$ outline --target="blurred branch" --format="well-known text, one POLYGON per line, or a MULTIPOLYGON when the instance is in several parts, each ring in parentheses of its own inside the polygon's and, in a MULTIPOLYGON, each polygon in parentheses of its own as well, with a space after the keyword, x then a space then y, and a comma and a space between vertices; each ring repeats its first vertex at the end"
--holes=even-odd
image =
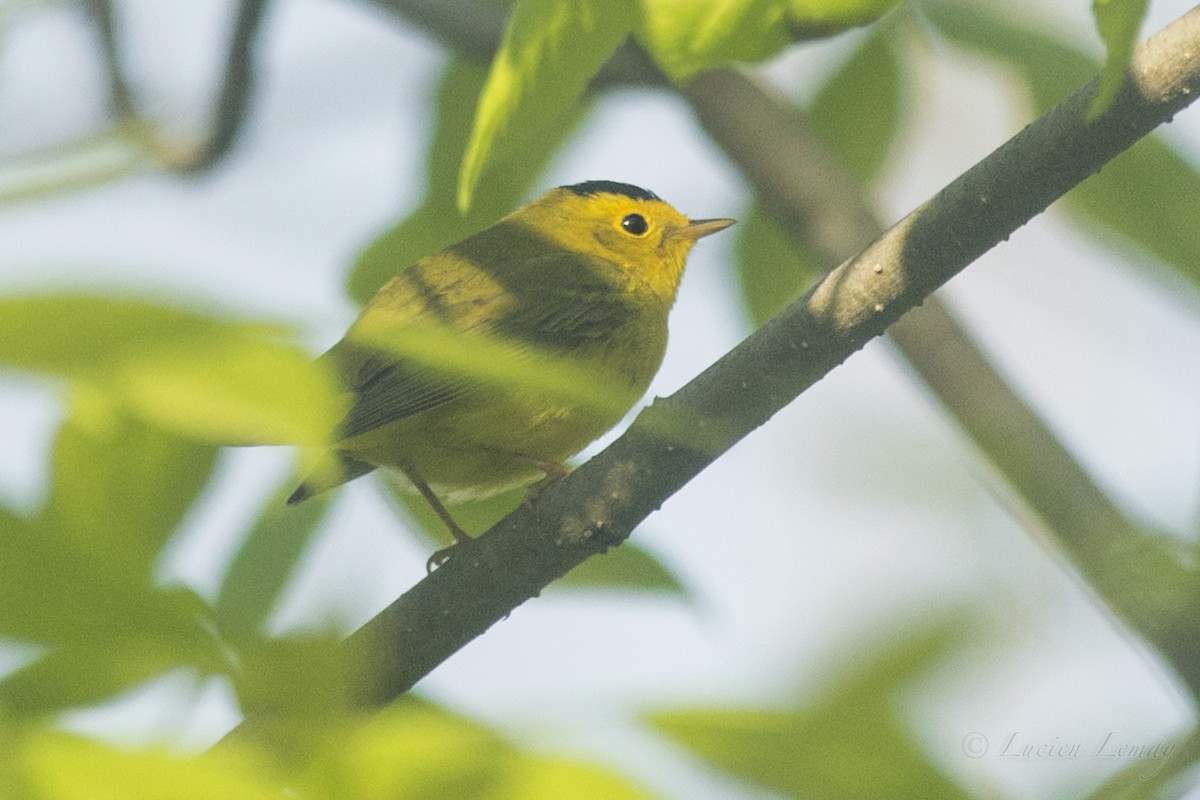
POLYGON ((231 36, 221 88, 214 109, 213 128, 205 143, 188 157, 173 166, 181 172, 199 172, 211 166, 228 153, 239 133, 247 115, 255 81, 255 48, 267 0, 240 0, 231 36))
POLYGON ((505 26, 508 10, 505 6, 473 0, 366 0, 371 4, 391 13, 431 35, 446 47, 462 57, 485 64, 489 62, 497 49, 505 26))
POLYGON ((228 153, 240 132, 247 115, 254 86, 256 44, 267 0, 241 0, 236 12, 220 89, 214 105, 211 130, 200 146, 182 151, 166 142, 141 117, 126 77, 118 34, 118 20, 111 0, 86 0, 86 7, 92 16, 100 39, 109 85, 111 112, 119 125, 127 130, 130 139, 152 154, 168 168, 181 173, 200 172, 210 167, 228 153))
POLYGON ((125 75, 120 46, 117 37, 117 21, 111 0, 86 0, 85 7, 92 15, 100 41, 106 74, 108 78, 110 98, 110 111, 118 121, 136 116, 136 110, 125 75))
MULTIPOLYGON (((624 540, 638 523, 718 456, 927 297, 935 289, 1126 148, 1189 104, 1200 88, 1200 10, 1192 10, 1137 50, 1129 78, 1106 113, 1090 124, 1085 117, 1096 87, 1094 81, 1071 95, 899 223, 670 398, 656 401, 621 438, 570 476, 547 488, 534 506, 523 506, 471 543, 349 638, 346 652, 358 675, 354 698, 360 704, 383 703, 404 692, 440 662, 584 559, 624 540), (663 419, 681 421, 677 438, 662 438, 663 419)), ((1114 603, 1148 639, 1161 649, 1192 687, 1200 687, 1200 644, 1180 626, 1178 565, 1143 540, 1121 536, 1100 546, 1129 579, 1130 566, 1145 568, 1153 588, 1170 595, 1166 620, 1142 600, 1133 608, 1114 603)), ((1097 568, 1089 547, 1084 570, 1097 568)))
MULTIPOLYGON (((503 6, 471 0, 366 0, 372 4, 392 13, 424 31, 460 56, 485 65, 490 62, 500 43, 506 23, 508 9, 503 6)), ((617 50, 591 82, 593 88, 614 85, 641 85, 670 86, 669 82, 643 50, 632 42, 628 42, 617 50)))

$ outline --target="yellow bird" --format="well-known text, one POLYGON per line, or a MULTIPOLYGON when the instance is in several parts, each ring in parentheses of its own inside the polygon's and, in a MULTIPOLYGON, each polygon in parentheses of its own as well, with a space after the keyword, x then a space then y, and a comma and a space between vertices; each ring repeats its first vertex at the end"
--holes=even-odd
POLYGON ((591 181, 553 189, 481 231, 404 269, 380 289, 342 339, 321 357, 352 396, 335 445, 341 473, 309 477, 287 500, 291 505, 380 467, 394 469, 433 506, 456 542, 429 560, 438 565, 469 536, 457 525, 439 498, 483 497, 542 478, 545 483, 568 472, 562 463, 615 425, 642 395, 662 362, 667 339, 667 321, 691 247, 698 239, 733 225, 732 219, 689 220, 653 193, 626 183, 591 181), (488 360, 518 363, 526 356, 550 358, 593 381, 604 402, 591 402, 526 381, 489 380, 412 356, 413 343, 428 342, 430 333, 444 332, 450 347, 470 348, 474 341, 488 360))

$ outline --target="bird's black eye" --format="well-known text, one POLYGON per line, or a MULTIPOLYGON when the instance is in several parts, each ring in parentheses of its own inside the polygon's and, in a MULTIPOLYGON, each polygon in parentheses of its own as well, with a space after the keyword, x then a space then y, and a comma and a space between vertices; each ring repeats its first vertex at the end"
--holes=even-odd
POLYGON ((646 220, 642 215, 636 213, 632 213, 625 216, 621 221, 621 226, 624 231, 634 236, 643 236, 648 230, 649 226, 646 220))

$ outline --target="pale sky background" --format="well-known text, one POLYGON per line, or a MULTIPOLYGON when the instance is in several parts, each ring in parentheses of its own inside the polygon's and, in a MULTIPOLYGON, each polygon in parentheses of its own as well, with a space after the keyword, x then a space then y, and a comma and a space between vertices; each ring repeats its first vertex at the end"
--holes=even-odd
MULTIPOLYGON (((609 759, 664 796, 721 799, 746 796, 740 786, 694 778, 694 762, 638 725, 638 713, 671 706, 770 704, 816 692, 854 659, 943 607, 978 617, 980 647, 948 661, 907 694, 902 706, 920 740, 947 772, 982 794, 1019 798, 1056 796, 1112 772, 1114 761, 967 759, 963 736, 982 732, 996 752, 1013 733, 1024 743, 1079 742, 1087 752, 1113 731, 1122 742, 1151 745, 1187 729, 1194 715, 1169 673, 1109 620, 1008 510, 1012 498, 885 343, 876 340, 676 495, 634 535, 694 590, 694 600, 553 592, 524 606, 423 680, 420 691, 536 746, 609 759)), ((261 84, 245 134, 231 159, 198 179, 149 174, 86 191, 0 207, 0 293, 90 287, 204 301, 217 308, 294 321, 317 352, 335 341, 354 315, 342 292, 344 271, 361 246, 418 202, 428 133, 427 102, 445 57, 438 45, 364 4, 338 0, 277 0, 265 25, 261 84)), ((952 282, 943 295, 1093 474, 1138 519, 1193 537, 1200 526, 1200 327, 1196 292, 1120 262, 1050 214, 1031 223, 952 282)), ((700 133, 684 103, 662 94, 630 90, 606 96, 538 188, 602 177, 645 186, 693 217, 739 216, 750 196, 736 172, 700 133)), ((103 87, 86 25, 68 2, 50 11, 11 1, 0 7, 0 184, 13 178, 3 167, 21 154, 97 130, 103 115, 103 87)), ((886 217, 897 219, 1028 122, 1014 112, 1015 91, 996 70, 939 46, 920 65, 904 146, 879 195, 886 217)), ((361 623, 423 576, 426 550, 401 531, 369 480, 346 488, 275 622, 280 627, 361 623)), ((231 3, 123 1, 138 93, 152 113, 183 135, 203 129, 231 3)), ((243 524, 291 465, 285 450, 226 451, 219 471, 164 568, 164 576, 210 592, 243 524)), ((693 253, 672 324, 673 343, 651 393, 671 392, 744 337, 727 233, 703 241, 693 253)), ((61 411, 52 386, 0 373, 0 503, 34 508, 44 493, 47 448, 61 411)), ((197 708, 181 716, 184 681, 166 680, 100 714, 78 715, 76 726, 139 740, 167 734, 193 744, 213 740, 235 721, 227 692, 214 683, 197 708)), ((772 77, 803 96, 852 41, 843 37, 797 50, 769 67, 772 77)), ((1030 10, 1099 52, 1084 0, 1031 3, 1030 10)), ((1200 151, 1200 112, 1189 110, 1167 132, 1193 160, 1200 151)), ((1186 11, 1188 2, 1155 2, 1146 33, 1186 11)))

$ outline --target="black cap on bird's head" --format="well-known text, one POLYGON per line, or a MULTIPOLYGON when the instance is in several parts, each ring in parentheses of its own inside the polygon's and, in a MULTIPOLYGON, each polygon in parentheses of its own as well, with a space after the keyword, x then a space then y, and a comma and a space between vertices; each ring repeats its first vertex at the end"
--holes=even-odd
POLYGON ((655 193, 630 184, 604 180, 593 180, 559 187, 580 196, 586 196, 601 193, 607 193, 625 196, 635 200, 662 201, 655 193))

